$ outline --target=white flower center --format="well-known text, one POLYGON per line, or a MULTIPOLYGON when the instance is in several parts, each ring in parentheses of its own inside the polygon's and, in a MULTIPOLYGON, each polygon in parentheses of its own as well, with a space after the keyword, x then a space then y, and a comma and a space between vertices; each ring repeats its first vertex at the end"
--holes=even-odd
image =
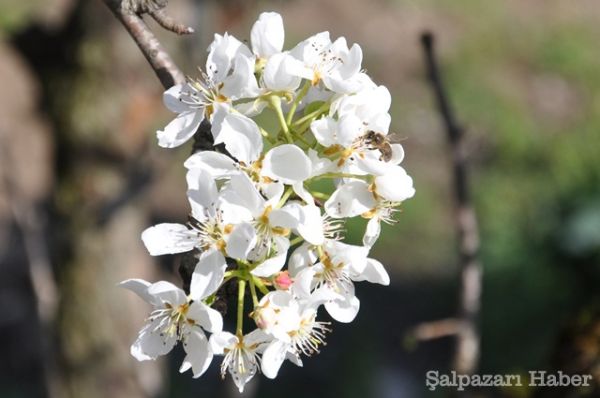
POLYGON ((328 322, 321 322, 315 320, 317 314, 313 314, 303 319, 302 320, 298 329, 288 333, 292 340, 292 347, 297 353, 301 352, 305 355, 310 356, 316 353, 319 354, 319 345, 326 345, 325 338, 325 333, 332 331, 327 327, 331 324, 328 322))
POLYGON ((217 211, 215 216, 207 218, 205 221, 200 221, 190 216, 188 222, 188 223, 197 233, 200 249, 205 250, 209 248, 214 247, 220 250, 224 249, 225 245, 224 235, 227 234, 232 227, 223 224, 221 217, 221 212, 217 211))
POLYGON ((150 315, 148 319, 150 324, 154 325, 152 332, 159 332, 161 336, 174 337, 181 339, 183 334, 183 325, 187 323, 190 324, 194 324, 193 320, 188 320, 186 316, 189 309, 189 302, 175 307, 168 303, 166 303, 164 308, 155 309, 150 315))
POLYGON ((228 98, 221 94, 222 83, 216 84, 209 76, 202 72, 202 78, 196 79, 188 78, 187 91, 181 91, 180 101, 194 109, 206 108, 205 112, 207 117, 212 113, 212 106, 214 103, 221 102, 221 103, 228 102, 228 98))
POLYGON ((221 376, 224 380, 226 372, 228 369, 236 382, 242 379, 248 379, 256 373, 260 359, 254 347, 248 347, 242 342, 236 344, 233 348, 224 350, 226 351, 220 370, 221 370, 221 376))

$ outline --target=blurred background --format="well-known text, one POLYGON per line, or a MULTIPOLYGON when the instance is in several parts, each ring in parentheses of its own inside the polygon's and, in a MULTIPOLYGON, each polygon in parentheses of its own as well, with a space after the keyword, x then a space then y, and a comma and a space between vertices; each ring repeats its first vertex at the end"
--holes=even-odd
MULTIPOLYGON (((426 371, 450 372, 455 346, 454 336, 417 342, 410 333, 420 323, 454 316, 458 311, 460 275, 453 207, 451 163, 444 131, 427 82, 419 36, 426 29, 436 34, 442 70, 457 116, 466 128, 470 178, 481 235, 481 259, 484 271, 480 321, 481 349, 478 373, 522 374, 525 381, 529 369, 595 374, 595 386, 581 389, 498 388, 477 390, 480 397, 599 397, 600 346, 600 1, 520 0, 495 1, 445 0, 199 1, 171 1, 167 11, 196 30, 196 34, 182 38, 148 23, 185 73, 195 75, 197 65, 204 65, 206 50, 214 32, 228 31, 243 40, 260 12, 274 9, 284 16, 287 48, 321 30, 362 45, 366 71, 392 91, 392 130, 402 134, 407 155, 403 165, 414 178, 417 195, 405 203, 397 225, 386 229, 374 250, 391 274, 391 286, 358 284, 362 310, 351 325, 336 324, 321 354, 305 361, 304 370, 286 363, 275 382, 258 375, 244 397, 449 397, 450 390, 426 391, 426 371)), ((125 278, 166 279, 179 284, 177 257, 151 258, 139 240, 142 229, 160 221, 184 222, 188 211, 182 162, 192 149, 163 150, 156 145, 154 132, 172 118, 161 102, 162 87, 131 38, 100 0, 1 0, 0 5, 0 387, 0 397, 237 397, 232 383, 219 381, 217 360, 199 381, 176 372, 183 357, 181 350, 157 362, 137 363, 128 351, 149 309, 140 299, 115 285, 125 278)), ((349 241, 360 241, 360 225, 354 225, 349 241)))

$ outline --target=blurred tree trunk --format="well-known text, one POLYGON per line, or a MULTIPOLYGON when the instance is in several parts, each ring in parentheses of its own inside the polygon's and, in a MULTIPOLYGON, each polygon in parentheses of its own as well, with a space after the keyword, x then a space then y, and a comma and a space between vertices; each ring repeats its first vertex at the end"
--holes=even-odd
MULTIPOLYGON (((73 9, 62 7, 63 15, 51 26, 31 16, 14 29, 6 50, 0 45, 4 67, 0 79, 4 89, 3 107, 0 128, 0 146, 3 150, 1 173, 10 177, 11 195, 0 189, 0 240, 12 235, 11 225, 22 225, 23 243, 7 241, 0 248, 0 258, 7 259, 9 267, 1 267, 13 277, 24 263, 34 270, 34 262, 24 248, 31 231, 26 221, 19 224, 10 209, 23 209, 24 220, 38 219, 38 236, 46 250, 46 283, 54 293, 56 307, 37 329, 38 320, 26 306, 39 305, 43 295, 37 289, 32 272, 21 271, 26 282, 12 287, 16 294, 4 303, 14 308, 18 304, 24 309, 9 327, 12 338, 5 343, 32 351, 31 366, 16 367, 8 362, 7 379, 14 378, 15 393, 27 396, 41 396, 45 389, 48 396, 69 397, 140 397, 157 395, 163 387, 162 361, 138 363, 129 355, 129 348, 149 310, 140 299, 116 286, 119 281, 133 277, 155 280, 160 277, 152 259, 145 251, 139 237, 155 210, 155 201, 144 199, 152 189, 152 172, 160 163, 148 149, 153 139, 154 116, 162 110, 161 95, 162 89, 127 35, 100 2, 78 2, 73 9), (34 366, 39 360, 48 365, 44 369, 34 366), (36 299, 29 299, 32 290, 36 299), (23 380, 33 381, 33 387, 23 380)), ((21 353, 9 356, 17 359, 21 353)))

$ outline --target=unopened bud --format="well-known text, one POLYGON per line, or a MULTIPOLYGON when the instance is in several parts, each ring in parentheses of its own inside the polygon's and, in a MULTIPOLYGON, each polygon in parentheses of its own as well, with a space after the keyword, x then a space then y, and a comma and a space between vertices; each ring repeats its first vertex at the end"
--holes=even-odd
POLYGON ((260 307, 255 310, 251 315, 255 322, 258 328, 265 330, 273 327, 276 323, 276 316, 277 316, 276 312, 273 308, 266 306, 268 307, 260 307))
POLYGON ((289 275, 288 271, 282 271, 277 274, 273 281, 274 286, 279 290, 288 290, 293 282, 293 280, 289 275))

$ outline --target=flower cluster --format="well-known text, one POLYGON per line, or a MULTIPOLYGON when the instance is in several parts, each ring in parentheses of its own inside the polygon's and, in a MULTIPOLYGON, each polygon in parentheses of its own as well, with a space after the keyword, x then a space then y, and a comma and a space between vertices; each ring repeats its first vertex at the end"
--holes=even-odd
POLYGON ((201 151, 184 161, 191 213, 187 224, 163 223, 144 230, 141 238, 152 256, 193 251, 197 259, 189 294, 164 280, 153 284, 139 279, 124 280, 122 286, 135 292, 154 307, 130 352, 139 360, 154 359, 170 351, 179 340, 187 354, 180 371, 192 370, 195 378, 203 374, 216 354, 224 356, 221 367, 223 377, 228 371, 241 392, 259 368, 266 377, 274 378, 285 359, 301 367, 301 356, 318 353, 331 324, 316 319, 321 306, 336 322, 351 322, 360 310, 353 283, 363 281, 388 285, 390 280, 382 264, 368 255, 379 236, 382 222, 391 223, 400 203, 414 195, 412 180, 400 165, 404 155, 402 146, 389 139, 391 93, 383 86, 375 84, 362 69, 362 50, 356 43, 349 48, 343 36, 332 42, 328 32, 319 33, 284 51, 284 27, 279 13, 262 13, 251 29, 250 47, 229 34, 216 34, 209 48, 205 71, 198 79, 191 79, 164 92, 164 104, 178 116, 157 134, 160 147, 175 148, 190 140, 204 120, 210 123, 215 145, 223 144, 225 151, 201 151), (212 307, 226 283, 237 287, 237 326, 234 334, 223 330, 223 316, 212 307), (358 215, 369 220, 360 246, 343 243, 344 220, 358 215), (251 317, 255 330, 244 334, 244 319, 251 317), (244 301, 251 298, 253 311, 244 313, 244 301))

